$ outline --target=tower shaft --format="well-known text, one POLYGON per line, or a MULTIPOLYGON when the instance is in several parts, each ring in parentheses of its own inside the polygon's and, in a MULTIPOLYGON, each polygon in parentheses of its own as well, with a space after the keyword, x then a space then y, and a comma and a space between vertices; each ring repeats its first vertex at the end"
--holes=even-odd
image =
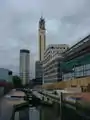
POLYGON ((46 48, 46 34, 45 25, 45 21, 41 16, 39 23, 39 60, 42 61, 43 61, 44 57, 44 52, 46 48))

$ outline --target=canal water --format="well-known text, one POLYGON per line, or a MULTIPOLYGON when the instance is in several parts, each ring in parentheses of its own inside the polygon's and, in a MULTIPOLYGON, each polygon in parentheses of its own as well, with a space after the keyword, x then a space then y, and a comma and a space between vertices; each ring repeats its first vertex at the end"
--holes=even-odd
POLYGON ((19 112, 19 113, 20 114, 16 113, 15 118, 15 120, 51 120, 49 119, 54 120, 60 120, 60 105, 57 103, 55 103, 51 106, 40 106, 36 108, 35 107, 31 107, 28 109, 27 107, 26 109, 19 112))
POLYGON ((48 107, 44 106, 41 107, 40 112, 40 120, 51 120, 49 119, 54 120, 60 120, 60 105, 58 103, 54 103, 53 105, 48 107))
POLYGON ((39 110, 38 110, 34 107, 30 108, 29 109, 29 120, 40 120, 40 114, 39 110))
POLYGON ((29 112, 30 110, 29 115, 29 120, 51 120, 49 119, 54 120, 60 120, 60 105, 57 103, 55 103, 51 106, 40 106, 37 108, 30 108, 29 112))

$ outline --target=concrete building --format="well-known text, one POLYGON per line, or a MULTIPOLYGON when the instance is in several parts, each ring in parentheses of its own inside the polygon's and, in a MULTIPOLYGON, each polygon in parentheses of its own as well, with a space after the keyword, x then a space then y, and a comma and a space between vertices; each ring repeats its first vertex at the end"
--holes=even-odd
POLYGON ((35 80, 36 78, 35 82, 38 84, 41 84, 43 79, 43 73, 42 66, 42 62, 40 61, 36 61, 35 66, 35 80))
POLYGON ((20 76, 22 80, 22 84, 24 85, 28 83, 30 78, 29 74, 30 76, 29 72, 30 74, 30 51, 25 49, 21 49, 20 52, 20 76))
POLYGON ((49 83, 47 84, 52 83, 62 80, 61 70, 60 67, 60 63, 61 63, 63 58, 62 53, 68 49, 69 48, 68 45, 64 44, 52 44, 51 46, 50 44, 44 53, 43 67, 44 77, 44 83, 49 83))
POLYGON ((44 52, 46 48, 46 34, 45 25, 45 21, 41 16, 39 23, 39 60, 42 61, 43 61, 44 57, 44 52))
POLYGON ((12 82, 12 71, 8 69, 2 68, 0 68, 0 81, 4 81, 3 80, 7 82, 12 82))
POLYGON ((69 46, 65 44, 50 44, 47 48, 44 53, 44 63, 48 63, 49 61, 50 60, 55 57, 62 54, 64 52, 69 48, 69 46))

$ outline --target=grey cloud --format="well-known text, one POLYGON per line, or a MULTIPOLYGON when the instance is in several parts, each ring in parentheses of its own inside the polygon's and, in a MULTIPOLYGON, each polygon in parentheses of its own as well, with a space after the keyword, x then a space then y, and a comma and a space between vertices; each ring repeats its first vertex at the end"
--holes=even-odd
POLYGON ((57 19, 57 18, 61 19, 63 16, 72 15, 79 12, 81 9, 82 11, 82 9, 86 3, 86 1, 84 0, 78 0, 80 1, 76 0, 67 0, 69 1, 65 0, 56 0, 58 1, 53 0, 53 3, 52 0, 49 0, 47 3, 47 0, 43 0, 42 3, 42 8, 44 12, 46 15, 47 17, 47 14, 50 19, 52 17, 53 19, 53 17, 57 19))
POLYGON ((84 36, 90 33, 90 13, 89 15, 90 7, 90 0, 52 0, 37 0, 0 0, 0 66, 6 67, 12 69, 16 72, 20 72, 18 71, 19 59, 19 50, 22 48, 26 48, 31 50, 31 62, 30 60, 31 65, 30 69, 33 77, 34 75, 35 60, 38 59, 38 22, 41 15, 42 13, 46 20, 47 36, 47 45, 53 43, 58 43, 58 44, 62 43, 66 43, 71 44, 78 40, 84 36))

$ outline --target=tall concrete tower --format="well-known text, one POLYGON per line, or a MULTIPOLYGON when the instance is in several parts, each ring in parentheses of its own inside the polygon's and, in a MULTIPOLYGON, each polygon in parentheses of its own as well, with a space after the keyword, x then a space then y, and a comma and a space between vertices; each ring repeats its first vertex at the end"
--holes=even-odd
POLYGON ((39 21, 39 60, 42 61, 43 61, 44 57, 44 52, 46 48, 46 34, 45 25, 45 21, 43 17, 41 17, 39 21))
POLYGON ((30 73, 29 75, 30 71, 30 51, 25 49, 21 49, 20 52, 20 76, 22 80, 23 85, 27 84, 29 82, 30 76, 29 77, 30 73))

